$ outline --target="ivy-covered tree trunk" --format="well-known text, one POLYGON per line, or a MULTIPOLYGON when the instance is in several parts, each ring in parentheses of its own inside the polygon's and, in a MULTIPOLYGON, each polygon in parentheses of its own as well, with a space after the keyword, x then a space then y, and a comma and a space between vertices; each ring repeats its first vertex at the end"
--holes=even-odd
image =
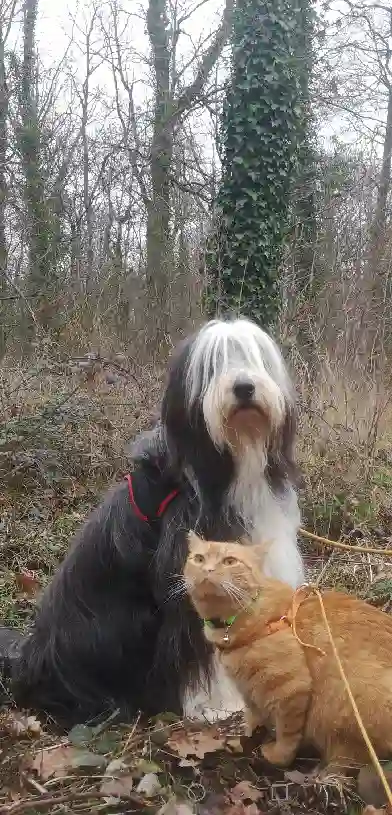
POLYGON ((220 312, 230 310, 249 315, 267 327, 274 323, 279 307, 278 275, 282 257, 285 232, 289 225, 290 193, 303 117, 301 84, 296 57, 298 49, 298 0, 237 0, 232 37, 232 69, 223 116, 222 137, 222 181, 217 203, 218 235, 208 252, 207 259, 212 285, 211 310, 220 312))

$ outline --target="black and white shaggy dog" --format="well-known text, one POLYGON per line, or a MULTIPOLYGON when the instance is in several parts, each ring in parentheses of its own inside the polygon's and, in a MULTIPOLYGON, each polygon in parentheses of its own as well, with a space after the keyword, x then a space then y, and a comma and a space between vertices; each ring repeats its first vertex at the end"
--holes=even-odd
POLYGON ((201 536, 224 540, 244 536, 255 543, 265 542, 264 568, 267 573, 298 587, 304 576, 296 539, 299 517, 294 481, 293 443, 295 430, 295 413, 292 390, 280 352, 270 337, 249 320, 211 321, 178 348, 172 359, 158 426, 135 443, 131 476, 113 490, 86 522, 44 595, 31 632, 24 640, 19 658, 13 661, 13 693, 17 704, 44 711, 65 725, 98 718, 119 707, 123 717, 129 718, 139 710, 151 715, 167 710, 193 716, 221 715, 241 707, 235 692, 214 663, 197 618, 181 588, 180 578, 187 548, 186 532, 194 528, 201 536))

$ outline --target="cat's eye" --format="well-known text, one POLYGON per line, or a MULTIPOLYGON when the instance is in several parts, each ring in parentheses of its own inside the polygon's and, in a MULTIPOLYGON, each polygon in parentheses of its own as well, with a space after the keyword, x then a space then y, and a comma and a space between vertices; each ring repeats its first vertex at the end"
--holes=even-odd
POLYGON ((193 558, 194 562, 200 564, 205 562, 205 559, 203 555, 201 554, 195 554, 193 558))
POLYGON ((238 562, 236 558, 232 556, 228 556, 223 559, 223 565, 232 566, 236 564, 238 562))

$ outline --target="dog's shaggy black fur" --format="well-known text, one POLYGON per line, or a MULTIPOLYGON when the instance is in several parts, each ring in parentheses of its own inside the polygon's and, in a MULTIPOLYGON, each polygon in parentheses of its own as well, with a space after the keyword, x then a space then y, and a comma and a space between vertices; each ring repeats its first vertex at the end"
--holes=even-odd
MULTIPOLYGON (((201 625, 187 598, 175 595, 175 576, 181 573, 187 549, 186 532, 193 528, 203 536, 221 540, 234 539, 243 529, 241 520, 223 508, 228 489, 234 477, 234 461, 228 449, 218 450, 211 441, 204 421, 201 403, 196 403, 188 415, 184 373, 192 344, 191 340, 185 343, 174 358, 163 400, 160 424, 136 444, 132 468, 135 501, 150 522, 140 520, 131 504, 126 480, 119 484, 93 513, 76 538, 67 556, 45 592, 30 634, 23 641, 18 658, 12 663, 12 689, 16 704, 45 712, 66 726, 100 717, 120 707, 122 717, 130 718, 139 710, 151 715, 167 710, 181 714, 185 689, 197 685, 202 671, 208 676, 211 660, 210 650, 202 634, 201 625), (156 517, 159 504, 176 487, 179 491, 160 520, 156 517)), ((294 427, 292 414, 288 414, 278 457, 271 451, 267 475, 272 491, 284 490, 286 481, 295 468, 290 454, 294 427)))
MULTIPOLYGON (((203 523, 195 523, 200 508, 191 487, 184 481, 179 495, 168 507, 161 521, 143 522, 136 517, 130 503, 127 483, 117 486, 90 518, 76 539, 69 553, 46 591, 32 632, 23 646, 20 661, 14 674, 13 690, 17 704, 45 711, 68 725, 87 720, 119 707, 123 718, 129 718, 140 709, 151 716, 165 710, 181 713, 183 692, 188 685, 197 682, 200 669, 209 670, 209 651, 202 634, 200 623, 186 598, 182 598, 180 609, 176 598, 170 599, 170 592, 174 590, 173 573, 180 574, 186 554, 186 531, 196 526, 202 534, 223 534, 210 514, 202 513, 203 523)), ((154 459, 151 447, 145 458, 136 460, 133 481, 136 503, 152 520, 160 503, 173 487, 172 474, 168 471, 165 451, 154 459)))

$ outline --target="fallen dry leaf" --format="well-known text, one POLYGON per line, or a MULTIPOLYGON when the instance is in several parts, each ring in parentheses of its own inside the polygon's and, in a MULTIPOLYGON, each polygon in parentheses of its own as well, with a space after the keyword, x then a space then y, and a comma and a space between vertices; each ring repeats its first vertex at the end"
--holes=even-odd
POLYGON ((262 797, 262 792, 250 784, 250 782, 246 780, 243 780, 230 789, 229 793, 231 800, 235 803, 239 801, 244 801, 249 800, 255 802, 262 797))
POLYGON ((238 801, 233 803, 228 796, 217 794, 219 795, 209 796, 204 800, 202 805, 199 809, 199 815, 261 815, 255 802, 247 805, 242 801, 238 801))
POLYGON ((156 762, 141 758, 133 761, 132 770, 132 774, 135 779, 142 779, 146 775, 150 773, 159 773, 163 771, 163 767, 156 762))
MULTIPOLYGON (((261 815, 255 802, 246 805, 242 799, 235 802, 226 794, 222 793, 211 793, 205 797, 198 807, 198 815, 261 815)), ((242 783, 249 784, 246 781, 242 783)), ((239 783, 236 787, 240 787, 239 783)))
POLYGON ((107 803, 110 803, 112 799, 129 797, 134 785, 134 781, 127 766, 122 759, 113 759, 107 766, 100 788, 101 793, 105 795, 107 803))
POLYGON ((66 775, 71 763, 71 757, 73 750, 70 746, 62 745, 52 749, 44 749, 39 752, 33 762, 32 768, 36 770, 41 779, 45 781, 52 777, 60 777, 66 775))
POLYGON ((168 746, 175 751, 179 755, 184 758, 191 756, 195 756, 201 759, 208 753, 214 752, 223 749, 225 741, 217 732, 218 731, 207 731, 193 732, 177 731, 172 734, 167 742, 168 746))
POLYGON ((245 805, 243 802, 237 801, 233 806, 228 809, 226 815, 260 815, 259 810, 255 802, 249 805, 245 805))
POLYGON ((105 777, 102 781, 100 790, 103 795, 109 799, 116 798, 124 798, 128 797, 133 788, 133 779, 131 775, 115 777, 105 777))
POLYGON ((36 596, 41 588, 41 584, 36 575, 33 571, 23 570, 15 574, 15 581, 19 589, 29 596, 36 596))
POLYGON ((228 811, 231 805, 229 800, 224 793, 211 792, 207 794, 203 800, 199 805, 198 810, 199 815, 225 815, 228 811))
POLYGON ((386 809, 384 808, 375 808, 375 807, 371 805, 367 805, 362 811, 362 815, 386 815, 386 809))
POLYGON ((8 711, 5 715, 1 717, 1 729, 11 736, 19 737, 32 736, 38 736, 42 734, 42 728, 40 722, 33 716, 27 716, 14 711, 8 711))
POLYGON ((176 796, 172 796, 158 811, 157 815, 193 815, 193 811, 188 804, 182 801, 177 799, 176 796))
POLYGON ((70 769, 75 770, 79 770, 83 768, 87 768, 92 771, 105 768, 107 762, 104 758, 87 750, 83 750, 67 745, 61 745, 53 749, 44 749, 38 753, 32 764, 32 768, 36 770, 41 779, 45 781, 52 777, 61 777, 68 774, 70 769))
POLYGON ((136 792, 149 798, 156 796, 160 792, 162 788, 159 779, 155 773, 147 773, 140 781, 136 789, 136 792))
POLYGON ((42 728, 41 724, 37 718, 33 716, 27 716, 27 726, 28 732, 30 732, 35 735, 41 735, 43 731, 42 732, 42 728))
MULTIPOLYGON (((369 766, 365 766, 360 769, 357 780, 357 790, 360 797, 364 802, 374 808, 379 809, 384 807, 386 803, 386 794, 382 784, 375 770, 369 766)), ((384 773, 389 785, 392 786, 392 771, 384 768, 384 773)), ((375 815, 370 812, 366 815, 375 815)))
POLYGON ((126 763, 121 759, 113 759, 108 765, 105 772, 105 776, 113 776, 117 777, 128 770, 126 763))
POLYGON ((284 774, 284 778, 289 781, 300 786, 305 786, 312 783, 312 779, 310 775, 307 775, 301 772, 296 770, 286 771, 284 774))

